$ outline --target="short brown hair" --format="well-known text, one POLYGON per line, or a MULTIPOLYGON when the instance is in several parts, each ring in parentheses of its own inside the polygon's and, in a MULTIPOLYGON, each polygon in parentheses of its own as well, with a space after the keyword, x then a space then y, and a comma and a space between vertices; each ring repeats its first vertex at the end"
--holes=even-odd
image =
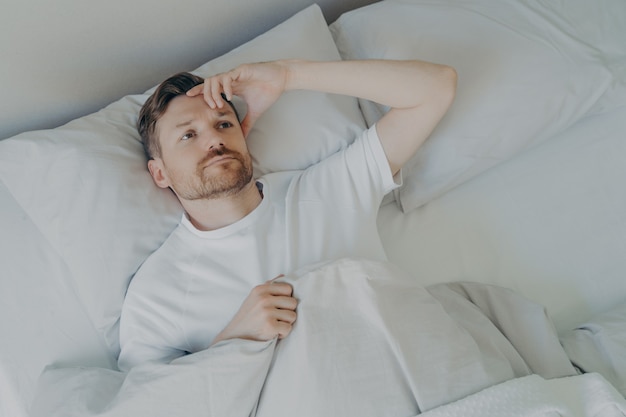
POLYGON ((181 72, 170 77, 161 83, 154 92, 147 100, 142 107, 140 111, 137 123, 137 128, 141 138, 146 156, 150 159, 161 156, 161 148, 160 143, 156 134, 156 123, 166 111, 169 104, 175 97, 183 95, 192 88, 197 85, 204 83, 203 78, 187 72, 181 72))
MULTIPOLYGON (((155 157, 161 157, 161 148, 160 143, 156 134, 156 123, 166 111, 169 104, 175 97, 186 94, 189 90, 197 85, 205 83, 202 77, 186 72, 181 72, 170 77, 161 83, 150 97, 145 102, 140 111, 137 123, 137 129, 140 135, 146 156, 149 160, 155 157)), ((227 100, 222 92, 222 97, 231 107, 239 121, 239 115, 237 110, 231 101, 227 100)))

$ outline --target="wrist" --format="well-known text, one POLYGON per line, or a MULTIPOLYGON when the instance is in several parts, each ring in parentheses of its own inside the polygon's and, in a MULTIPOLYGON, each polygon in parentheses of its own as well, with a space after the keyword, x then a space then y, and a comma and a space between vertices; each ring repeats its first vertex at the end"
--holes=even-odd
POLYGON ((303 60, 293 59, 283 60, 279 61, 279 63, 283 68, 285 72, 285 78, 284 91, 302 89, 301 76, 302 72, 302 68, 307 62, 303 60))
POLYGON ((212 346, 222 341, 228 340, 234 338, 230 336, 227 333, 226 329, 224 329, 215 337, 210 346, 212 346))

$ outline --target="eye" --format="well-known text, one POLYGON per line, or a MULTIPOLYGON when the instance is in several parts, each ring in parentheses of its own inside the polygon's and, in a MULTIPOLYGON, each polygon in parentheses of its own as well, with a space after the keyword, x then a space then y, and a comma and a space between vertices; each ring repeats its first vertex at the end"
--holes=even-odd
POLYGON ((182 135, 180 138, 181 141, 185 141, 193 138, 194 136, 195 138, 195 132, 191 131, 189 131, 182 135))
POLYGON ((233 124, 231 122, 227 121, 223 121, 219 123, 217 127, 219 128, 217 129, 225 129, 233 126, 233 124))

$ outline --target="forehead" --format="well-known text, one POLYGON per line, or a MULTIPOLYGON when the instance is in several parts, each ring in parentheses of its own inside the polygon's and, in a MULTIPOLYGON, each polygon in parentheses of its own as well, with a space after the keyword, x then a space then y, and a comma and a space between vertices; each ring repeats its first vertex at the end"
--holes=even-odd
POLYGON ((204 99, 202 95, 191 97, 184 95, 180 95, 171 100, 163 114, 157 122, 157 128, 171 129, 183 124, 199 119, 208 118, 217 118, 231 115, 237 117, 232 109, 228 104, 222 108, 211 109, 204 99))

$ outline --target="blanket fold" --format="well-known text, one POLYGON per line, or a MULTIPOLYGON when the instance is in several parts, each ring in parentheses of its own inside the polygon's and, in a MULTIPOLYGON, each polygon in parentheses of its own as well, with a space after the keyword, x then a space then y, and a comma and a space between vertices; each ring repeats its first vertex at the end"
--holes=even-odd
POLYGON ((296 416, 389 417, 413 416, 474 395, 482 391, 535 373, 550 378, 576 374, 560 345, 552 324, 542 308, 510 291, 491 286, 466 283, 440 285, 427 288, 391 264, 359 259, 344 259, 308 267, 285 277, 293 286, 295 296, 299 299, 298 318, 290 335, 279 342, 225 341, 205 351, 195 353, 166 364, 146 364, 133 369, 127 374, 106 369, 88 368, 49 368, 42 375, 32 411, 33 417, 80 416, 120 417, 133 415, 170 416, 296 416))
POLYGON ((169 364, 146 364, 134 368, 127 374, 117 371, 99 368, 50 368, 45 371, 39 381, 35 399, 30 411, 31 417, 87 417, 92 416, 109 417, 147 416, 156 417, 187 416, 217 416, 248 417, 256 404, 274 352, 275 341, 259 342, 236 339, 217 344, 210 349, 180 358, 169 364))
POLYGON ((559 341, 557 332, 544 306, 536 303, 508 289, 492 285, 472 282, 455 282, 430 286, 428 290, 442 305, 447 312, 460 324, 469 331, 473 331, 473 337, 477 340, 484 340, 489 336, 483 331, 487 327, 495 326, 497 333, 503 339, 500 344, 501 349, 514 348, 519 357, 512 354, 508 355, 509 360, 517 365, 520 373, 525 366, 528 373, 536 373, 545 378, 553 378, 574 375, 576 371, 559 341), (524 363, 518 363, 518 358, 524 363), (481 322, 483 326, 477 326, 481 322))
POLYGON ((274 360, 262 392, 257 415, 262 417, 332 415, 369 417, 415 415, 472 394, 490 386, 537 372, 548 377, 577 374, 559 344, 551 322, 537 305, 511 292, 495 287, 452 284, 425 288, 417 280, 390 264, 358 259, 342 259, 284 278, 294 286, 294 294, 299 299, 298 320, 290 336, 278 344, 274 360), (543 355, 542 360, 535 360, 536 355, 543 355), (513 341, 525 342, 514 346, 513 341))

